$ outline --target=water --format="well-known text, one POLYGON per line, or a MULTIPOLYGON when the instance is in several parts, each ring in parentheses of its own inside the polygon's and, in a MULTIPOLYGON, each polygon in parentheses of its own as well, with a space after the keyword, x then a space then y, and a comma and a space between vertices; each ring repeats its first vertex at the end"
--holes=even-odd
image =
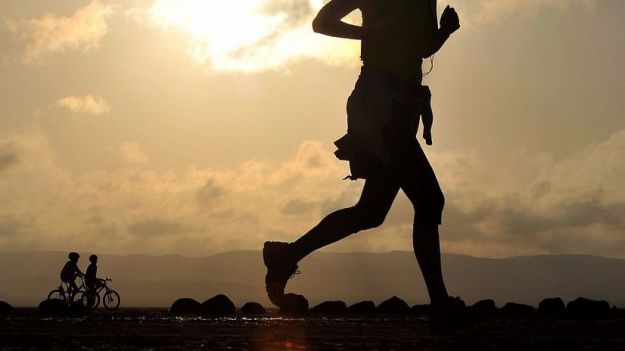
POLYGON ((205 318, 195 317, 173 317, 165 309, 122 309, 113 313, 98 311, 82 317, 44 318, 37 315, 35 310, 19 309, 9 317, 0 318, 0 348, 4 350, 25 349, 136 350, 168 349, 173 350, 440 350, 562 349, 625 349, 625 322, 621 319, 605 321, 576 321, 570 320, 554 321, 534 319, 516 320, 494 319, 473 324, 468 328, 450 335, 438 335, 430 333, 426 319, 418 316, 400 317, 331 317, 312 316, 301 318, 293 318, 271 315, 260 317, 205 318))

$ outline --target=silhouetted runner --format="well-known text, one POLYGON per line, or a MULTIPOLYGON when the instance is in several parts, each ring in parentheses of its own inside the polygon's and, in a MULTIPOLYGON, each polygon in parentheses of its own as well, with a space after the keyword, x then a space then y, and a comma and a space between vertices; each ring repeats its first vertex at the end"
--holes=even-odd
POLYGON ((413 246, 432 302, 433 322, 439 321, 443 323, 452 319, 465 306, 461 300, 448 295, 442 276, 438 226, 441 222, 444 197, 433 170, 415 137, 420 115, 424 125, 423 138, 431 145, 432 116, 430 106, 430 90, 422 85, 422 60, 437 52, 453 32, 459 29, 459 19, 454 9, 447 6, 437 27, 436 0, 332 0, 322 8, 313 22, 314 32, 336 37, 361 40, 361 57, 363 64, 358 81, 347 103, 348 133, 334 143, 338 146, 337 158, 350 161, 351 179, 367 179, 357 205, 331 213, 307 233, 293 243, 265 242, 263 256, 267 268, 266 287, 270 299, 277 307, 281 305, 287 280, 296 273, 299 261, 312 252, 362 230, 376 227, 382 224, 399 190, 403 190, 414 207, 413 246), (340 21, 355 9, 360 9, 363 17, 362 28, 340 21))

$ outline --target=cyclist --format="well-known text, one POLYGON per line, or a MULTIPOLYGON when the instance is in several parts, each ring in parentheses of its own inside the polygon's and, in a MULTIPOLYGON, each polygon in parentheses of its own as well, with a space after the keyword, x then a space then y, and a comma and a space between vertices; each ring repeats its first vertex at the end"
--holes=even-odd
POLYGON ((95 290, 99 287, 101 283, 101 279, 97 279, 97 268, 98 256, 94 254, 89 257, 90 264, 87 268, 85 275, 85 284, 89 290, 95 290))
POLYGON ((69 260, 64 266, 60 274, 61 280, 62 282, 67 284, 69 288, 68 293, 72 294, 78 291, 78 287, 75 282, 76 277, 83 277, 84 275, 78 267, 78 262, 80 255, 75 252, 71 252, 68 256, 69 260))

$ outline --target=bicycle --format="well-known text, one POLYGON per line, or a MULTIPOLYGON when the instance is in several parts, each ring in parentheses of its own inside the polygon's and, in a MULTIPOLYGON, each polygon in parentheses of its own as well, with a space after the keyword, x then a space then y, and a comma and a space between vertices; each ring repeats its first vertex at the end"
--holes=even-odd
POLYGON ((112 279, 108 278, 104 279, 99 279, 99 284, 93 289, 88 289, 80 296, 80 300, 83 305, 88 308, 93 309, 98 307, 101 301, 100 294, 101 290, 106 290, 102 296, 102 301, 105 308, 109 310, 113 310, 118 308, 120 304, 120 296, 117 292, 113 290, 108 287, 107 282, 112 282, 112 279))
POLYGON ((49 292, 47 299, 50 300, 63 300, 69 305, 76 301, 81 301, 86 291, 85 281, 83 277, 81 277, 81 283, 77 290, 71 289, 70 285, 66 282, 62 282, 57 288, 49 292))

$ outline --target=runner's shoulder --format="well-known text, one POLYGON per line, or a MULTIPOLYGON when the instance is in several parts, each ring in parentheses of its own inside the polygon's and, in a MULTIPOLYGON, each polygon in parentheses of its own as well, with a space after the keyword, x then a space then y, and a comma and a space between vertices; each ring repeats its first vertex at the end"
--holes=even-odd
POLYGON ((362 11, 366 11, 375 7, 381 0, 332 0, 334 1, 345 7, 351 7, 355 9, 359 9, 362 11))
POLYGON ((355 0, 356 4, 355 4, 358 9, 363 13, 363 16, 368 16, 368 15, 373 13, 378 9, 380 5, 383 0, 355 0))

